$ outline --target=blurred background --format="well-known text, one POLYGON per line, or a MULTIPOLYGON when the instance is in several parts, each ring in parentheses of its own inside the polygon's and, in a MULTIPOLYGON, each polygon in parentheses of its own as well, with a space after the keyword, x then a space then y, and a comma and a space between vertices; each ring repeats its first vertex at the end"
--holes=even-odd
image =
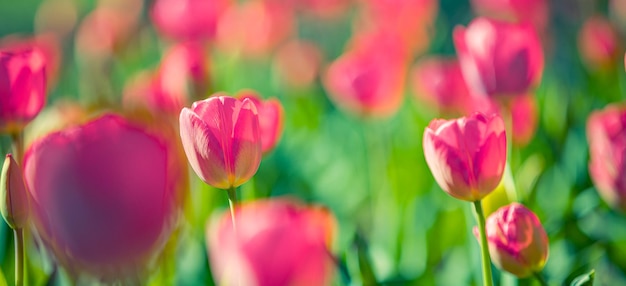
MULTIPOLYGON (((195 94, 187 96, 186 106, 219 90, 232 94, 251 88, 264 97, 278 97, 285 109, 284 132, 276 148, 264 157, 255 178, 239 190, 243 200, 288 195, 328 207, 338 219, 338 231, 333 250, 339 261, 333 285, 364 285, 363 265, 369 265, 372 275, 384 285, 476 285, 481 283, 478 245, 471 231, 475 224, 470 205, 449 196, 435 183, 424 159, 421 136, 431 119, 446 116, 415 93, 413 67, 428 56, 456 56, 451 34, 456 25, 466 26, 478 13, 467 0, 421 0, 405 7, 405 15, 396 17, 403 26, 416 28, 404 35, 410 44, 401 92, 403 100, 398 111, 382 118, 358 116, 336 105, 329 97, 323 81, 328 66, 342 55, 366 25, 386 20, 381 11, 407 1, 330 0, 268 1, 237 1, 240 10, 224 12, 207 44, 202 45, 206 75, 190 89, 195 94), (271 3, 263 10, 253 5, 260 3, 271 3)), ((484 203, 487 213, 508 202, 506 191, 516 190, 519 200, 538 214, 550 238, 550 255, 544 272, 551 284, 568 284, 574 277, 595 268, 597 285, 626 285, 626 215, 609 207, 598 194, 588 175, 588 146, 585 127, 589 112, 626 98, 623 39, 626 35, 626 1, 548 0, 545 23, 539 28, 546 62, 541 82, 534 92, 536 103, 536 128, 527 144, 513 147, 509 160, 512 180, 484 203), (596 43, 596 32, 581 32, 590 19, 609 24, 609 47, 585 47, 587 42, 596 43)), ((144 78, 163 66, 165 55, 178 41, 156 26, 151 11, 154 1, 0 0, 0 44, 36 38, 53 60, 48 72, 48 108, 29 127, 32 134, 46 113, 60 117, 106 108, 121 109, 144 78)), ((204 185, 192 172, 188 203, 171 264, 175 271, 165 275, 154 274, 146 284, 213 285, 204 239, 206 219, 229 208, 224 192, 204 185)), ((63 277, 50 277, 50 261, 30 250, 28 274, 35 285, 64 285, 63 277)), ((12 236, 4 222, 0 226, 0 264, 8 282, 13 280, 12 236)), ((518 279, 494 269, 497 285, 536 285, 532 279, 518 279)), ((7 153, 10 147, 9 137, 1 137, 0 149, 7 153)), ((176 77, 175 71, 163 77, 176 77)))

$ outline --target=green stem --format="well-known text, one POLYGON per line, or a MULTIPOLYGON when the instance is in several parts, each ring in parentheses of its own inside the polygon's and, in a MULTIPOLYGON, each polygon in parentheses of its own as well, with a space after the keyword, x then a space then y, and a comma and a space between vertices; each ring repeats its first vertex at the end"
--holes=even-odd
POLYGON ((227 190, 231 217, 233 228, 235 235, 237 235, 237 231, 235 213, 235 207, 238 202, 237 200, 236 187, 232 187, 227 190))
POLYGON ((544 286, 548 286, 549 285, 546 280, 544 276, 540 273, 542 272, 533 272, 533 276, 539 281, 540 285, 544 286))
POLYGON ((491 267, 490 257, 488 247, 486 235, 485 220, 483 213, 481 201, 480 200, 473 202, 474 208, 474 214, 477 221, 479 225, 480 243, 482 262, 483 285, 488 286, 492 286, 493 284, 492 280, 491 267))
POLYGON ((22 286, 24 281, 24 253, 23 236, 23 232, 21 228, 17 228, 14 230, 15 246, 15 286, 22 286))
POLYGON ((14 157, 16 161, 20 167, 22 166, 24 151, 23 133, 21 131, 17 131, 19 132, 13 133, 11 135, 13 147, 14 157))

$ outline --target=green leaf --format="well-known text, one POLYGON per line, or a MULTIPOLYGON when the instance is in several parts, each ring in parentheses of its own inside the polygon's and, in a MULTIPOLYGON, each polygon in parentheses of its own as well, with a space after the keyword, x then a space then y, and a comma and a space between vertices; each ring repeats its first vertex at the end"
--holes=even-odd
POLYGON ((592 269, 592 270, 587 273, 581 275, 577 277, 571 282, 570 286, 592 286, 593 284, 594 279, 595 275, 595 270, 592 269))

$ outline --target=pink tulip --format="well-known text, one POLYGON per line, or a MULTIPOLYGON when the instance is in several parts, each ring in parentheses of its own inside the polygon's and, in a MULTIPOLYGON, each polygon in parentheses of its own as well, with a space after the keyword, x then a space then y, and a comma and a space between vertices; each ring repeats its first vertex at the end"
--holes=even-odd
POLYGON ((76 41, 75 46, 77 53, 84 57, 91 59, 100 60, 108 59, 118 51, 129 39, 136 28, 138 19, 135 15, 105 6, 97 8, 88 14, 82 21, 76 33, 76 41))
POLYGON ((244 203, 236 208, 237 231, 233 231, 229 213, 225 213, 207 228, 207 245, 213 274, 217 283, 221 285, 254 285, 258 286, 283 285, 329 285, 333 270, 329 247, 334 235, 334 219, 331 213, 322 208, 308 207, 290 199, 275 199, 244 203))
POLYGON ((52 133, 33 143, 25 154, 24 163, 25 181, 33 199, 32 216, 38 233, 58 261, 73 275, 85 273, 106 281, 135 277, 144 270, 164 245, 174 227, 175 217, 180 201, 179 196, 186 183, 187 176, 183 170, 183 161, 172 137, 162 129, 152 130, 143 124, 131 122, 117 115, 107 114, 83 125, 52 133))
POLYGON ((156 0, 150 12, 150 16, 158 31, 167 37, 177 40, 209 40, 214 38, 217 30, 217 22, 231 4, 232 0, 156 0))
POLYGON ((532 93, 514 97, 509 104, 509 110, 511 114, 512 124, 512 135, 513 144, 517 146, 525 146, 533 139, 537 126, 537 105, 535 97, 532 93))
POLYGON ((356 39, 351 48, 329 66, 324 79, 324 85, 330 99, 339 107, 353 114, 364 117, 375 117, 384 118, 395 114, 402 102, 406 72, 406 62, 407 54, 400 44, 400 39, 389 34, 368 34, 356 39))
POLYGON ((585 21, 579 33, 578 40, 578 44, 580 55, 585 63, 592 68, 605 68, 614 65, 620 54, 619 39, 618 35, 616 31, 608 20, 599 16, 594 16, 585 21))
POLYGON ((283 45, 277 51, 274 60, 274 66, 282 81, 291 87, 300 88, 307 87, 313 84, 318 76, 322 62, 323 56, 321 51, 314 43, 298 40, 292 40, 283 45))
POLYGON ((459 26, 454 29, 454 41, 459 57, 464 77, 472 93, 476 95, 501 96, 525 94, 540 81, 544 64, 543 53, 540 41, 532 26, 523 24, 512 24, 484 18, 477 18, 471 22, 467 28, 459 26))
POLYGON ((45 59, 41 52, 35 48, 30 49, 14 50, 0 50, 0 132, 14 133, 20 130, 38 114, 45 104, 46 96, 45 59))
POLYGON ((419 101, 425 102, 434 107, 447 114, 468 114, 471 109, 473 103, 473 99, 470 95, 464 79, 461 70, 458 60, 450 58, 432 57, 419 61, 412 70, 412 84, 414 94, 419 101))
POLYGON ((479 15, 507 21, 522 22, 531 22, 537 30, 542 31, 547 28, 549 17, 548 19, 549 13, 548 0, 471 0, 472 7, 477 11, 479 15))
POLYGON ((258 112, 261 146, 262 152, 265 154, 271 151, 277 144, 283 131, 284 113, 283 106, 279 100, 275 98, 270 98, 266 100, 262 100, 256 92, 250 90, 246 90, 239 93, 236 97, 241 100, 249 99, 256 107, 258 112))
POLYGON ((504 124, 502 118, 495 113, 488 116, 476 112, 474 115, 452 120, 435 119, 429 124, 424 133, 423 146, 426 161, 435 179, 443 190, 455 198, 471 202, 480 200, 494 190, 501 180, 506 161, 506 140, 504 124))
POLYGON ((180 134, 189 163, 198 176, 206 183, 216 188, 227 189, 239 186, 249 180, 256 172, 259 166, 262 155, 259 120, 256 107, 250 99, 239 100, 219 93, 210 98, 193 103, 191 109, 185 107, 180 114, 180 134))
MULTIPOLYGON (((521 278, 529 276, 535 272, 540 272, 543 268, 548 258, 548 237, 537 216, 530 210, 518 203, 512 203, 499 209, 489 216, 486 222, 486 232, 489 250, 493 262, 497 267, 513 274, 521 278)), ((478 229, 474 227, 474 233, 478 238, 478 229)))
POLYGON ((589 117, 587 123, 587 135, 590 151, 589 173, 598 191, 604 200, 610 205, 621 210, 626 211, 626 161, 624 160, 626 155, 626 110, 625 106, 611 105, 602 110, 593 112, 589 117))
POLYGON ((29 195, 27 191, 21 169, 11 154, 7 154, 2 169, 0 181, 0 210, 4 219, 11 229, 20 229, 27 227, 27 223, 29 215, 29 195))
POLYGON ((203 46, 196 42, 187 42, 178 44, 169 49, 164 56, 157 72, 157 80, 164 90, 170 93, 184 93, 183 98, 190 98, 187 86, 192 86, 199 89, 205 85, 208 79, 209 67, 207 60, 208 56, 205 53, 203 46))

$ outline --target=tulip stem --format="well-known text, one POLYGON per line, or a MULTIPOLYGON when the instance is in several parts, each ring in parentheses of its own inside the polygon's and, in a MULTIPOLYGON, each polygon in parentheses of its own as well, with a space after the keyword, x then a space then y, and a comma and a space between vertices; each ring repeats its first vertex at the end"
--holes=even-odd
POLYGON ((546 280, 544 276, 540 273, 542 272, 533 272, 533 276, 539 281, 540 285, 544 286, 548 286, 549 285, 546 280))
POLYGON ((237 231, 235 213, 235 207, 238 202, 237 200, 236 187, 230 187, 227 191, 231 216, 232 223, 234 232, 236 233, 237 231))
POLYGON ((488 286, 493 286, 491 268, 491 264, 486 235, 485 218, 483 213, 481 201, 477 200, 478 201, 473 202, 474 208, 474 214, 477 221, 479 225, 480 243, 482 262, 482 267, 483 285, 488 286))
POLYGON ((23 162, 22 163, 24 153, 23 149, 23 135, 21 131, 17 131, 19 132, 12 133, 11 136, 13 147, 14 157, 19 166, 21 167, 23 162))
POLYGON ((21 228, 14 229, 15 251, 15 286, 22 286, 24 281, 24 253, 23 236, 23 232, 21 228))

